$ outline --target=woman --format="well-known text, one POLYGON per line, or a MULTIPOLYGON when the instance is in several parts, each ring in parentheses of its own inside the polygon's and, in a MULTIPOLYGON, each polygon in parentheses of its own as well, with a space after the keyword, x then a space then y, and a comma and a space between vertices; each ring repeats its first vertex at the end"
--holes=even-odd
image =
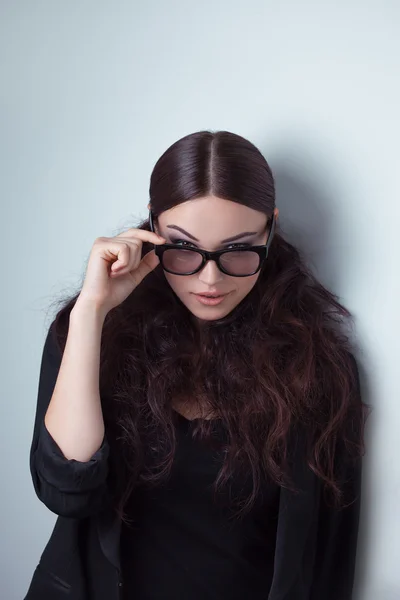
POLYGON ((37 409, 30 462, 34 486, 39 499, 59 517, 31 582, 26 599, 116 600, 121 599, 195 599, 347 600, 352 594, 360 502, 361 470, 367 409, 360 396, 357 368, 352 349, 342 327, 350 313, 312 276, 295 248, 278 231, 273 176, 265 159, 251 142, 233 133, 201 131, 180 139, 163 154, 154 167, 150 184, 149 220, 114 237, 95 240, 81 290, 58 313, 49 330, 42 356, 37 409))

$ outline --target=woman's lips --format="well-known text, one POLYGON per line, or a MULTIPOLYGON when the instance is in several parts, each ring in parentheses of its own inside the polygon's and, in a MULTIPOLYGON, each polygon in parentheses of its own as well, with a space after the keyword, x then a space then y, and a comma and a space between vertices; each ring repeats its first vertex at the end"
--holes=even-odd
POLYGON ((215 297, 206 296, 199 294, 194 294, 197 300, 202 304, 212 306, 220 304, 226 297, 229 294, 225 294, 215 297))

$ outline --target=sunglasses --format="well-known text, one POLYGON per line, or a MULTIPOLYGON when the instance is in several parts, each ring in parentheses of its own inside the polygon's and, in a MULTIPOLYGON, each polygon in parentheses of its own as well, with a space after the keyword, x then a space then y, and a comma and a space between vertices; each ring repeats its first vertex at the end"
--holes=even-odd
MULTIPOLYGON (((259 271, 268 256, 269 249, 274 235, 276 222, 275 214, 273 213, 271 218, 267 243, 263 245, 252 246, 244 248, 235 248, 210 252, 201 249, 184 247, 176 244, 172 244, 154 245, 156 254, 159 258, 163 269, 169 273, 183 276, 195 274, 201 270, 209 260, 215 261, 220 271, 228 275, 238 277, 245 277, 253 275, 259 271)), ((155 233, 153 215, 151 209, 149 213, 150 230, 155 233)))

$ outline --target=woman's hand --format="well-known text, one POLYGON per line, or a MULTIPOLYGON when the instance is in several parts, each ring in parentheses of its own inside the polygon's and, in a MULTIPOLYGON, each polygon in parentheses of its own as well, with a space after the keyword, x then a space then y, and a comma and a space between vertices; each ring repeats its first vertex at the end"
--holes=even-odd
POLYGON ((141 282, 160 262, 153 249, 141 259, 142 246, 143 242, 148 242, 162 245, 166 240, 155 233, 141 229, 131 228, 115 237, 100 237, 95 240, 90 254, 84 282, 79 299, 93 303, 95 307, 106 315, 110 310, 123 302, 141 282))

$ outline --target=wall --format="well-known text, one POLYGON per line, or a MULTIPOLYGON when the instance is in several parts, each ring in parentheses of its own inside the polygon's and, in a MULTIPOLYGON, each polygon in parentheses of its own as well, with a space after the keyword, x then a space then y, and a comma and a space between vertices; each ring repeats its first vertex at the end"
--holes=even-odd
POLYGON ((1 587, 4 599, 21 599, 56 518, 34 496, 28 464, 41 355, 45 334, 52 316, 51 301, 78 286, 93 240, 100 235, 114 235, 120 227, 134 226, 147 212, 149 174, 159 155, 180 136, 201 129, 226 129, 248 137, 263 151, 275 174, 283 229, 307 254, 322 280, 337 293, 354 314, 365 397, 375 406, 365 480, 366 487, 358 563, 359 597, 363 600, 390 600, 400 597, 398 558, 400 554, 398 437, 399 267, 399 119, 400 5, 395 1, 339 0, 335 2, 247 0, 128 2, 2 1, 0 8, 1 101, 0 170, 2 227, 1 360, 2 390, 0 452, 3 483, 1 501, 1 587))

